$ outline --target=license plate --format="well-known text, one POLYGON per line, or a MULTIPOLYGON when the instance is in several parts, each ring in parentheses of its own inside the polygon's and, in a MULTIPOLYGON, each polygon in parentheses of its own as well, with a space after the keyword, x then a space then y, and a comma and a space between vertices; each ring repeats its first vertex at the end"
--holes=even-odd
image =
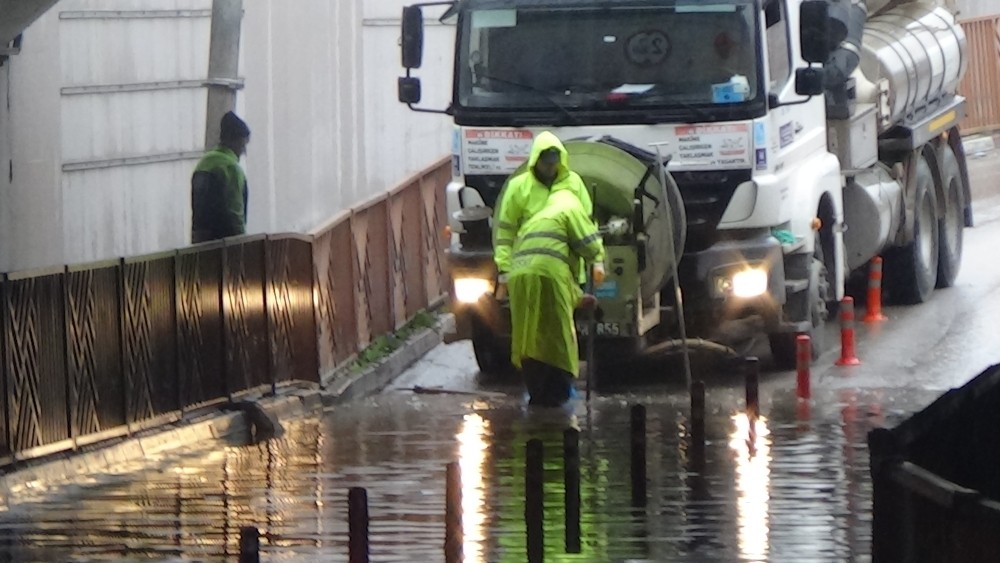
MULTIPOLYGON (((596 324, 596 336, 621 336, 623 333, 619 323, 607 323, 601 322, 596 324)), ((576 328, 578 335, 585 336, 589 335, 589 323, 583 322, 576 323, 576 328)))

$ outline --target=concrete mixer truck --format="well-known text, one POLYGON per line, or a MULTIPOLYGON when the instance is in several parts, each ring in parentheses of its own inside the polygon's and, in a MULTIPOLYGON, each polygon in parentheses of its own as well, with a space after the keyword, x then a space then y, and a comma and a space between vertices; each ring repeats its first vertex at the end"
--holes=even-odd
MULTIPOLYGON (((815 356, 822 351, 822 328, 852 275, 866 270, 873 256, 884 256, 887 295, 896 302, 919 303, 954 282, 961 261, 963 228, 972 224, 967 170, 959 128, 966 101, 955 93, 967 65, 964 32, 944 6, 886 0, 730 0, 462 0, 447 3, 440 21, 455 24, 453 99, 444 112, 454 120, 453 179, 446 189, 452 241, 448 253, 454 285, 452 296, 458 338, 471 338, 483 372, 501 370, 506 364, 504 308, 493 296, 494 275, 488 223, 508 177, 523 164, 535 133, 550 129, 568 144, 570 164, 593 190, 598 220, 613 251, 607 286, 597 290, 603 312, 595 336, 615 356, 685 335, 724 343, 727 325, 742 323, 767 336, 777 366, 794 366, 796 334, 811 334, 815 356), (682 302, 686 312, 682 322, 675 313, 682 302)), ((399 100, 417 111, 436 111, 420 106, 420 79, 411 72, 421 66, 424 4, 404 7, 401 44, 406 76, 398 80, 399 100)))

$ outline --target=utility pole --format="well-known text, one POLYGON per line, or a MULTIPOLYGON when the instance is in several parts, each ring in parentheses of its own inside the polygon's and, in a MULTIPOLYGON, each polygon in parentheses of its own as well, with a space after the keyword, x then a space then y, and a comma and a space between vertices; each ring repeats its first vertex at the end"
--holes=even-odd
POLYGON ((219 143, 220 121, 225 113, 234 109, 236 98, 236 91, 244 86, 239 74, 239 49, 243 11, 243 0, 213 0, 208 73, 208 78, 205 84, 208 88, 206 122, 205 148, 209 148, 219 143))

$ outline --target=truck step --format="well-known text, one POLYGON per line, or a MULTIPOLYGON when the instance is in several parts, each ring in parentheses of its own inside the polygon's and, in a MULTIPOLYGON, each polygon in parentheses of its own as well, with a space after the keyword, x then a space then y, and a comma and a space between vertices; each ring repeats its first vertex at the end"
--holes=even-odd
POLYGON ((785 280, 785 287, 786 293, 795 293, 807 290, 809 284, 809 280, 805 279, 793 279, 791 280, 785 280))

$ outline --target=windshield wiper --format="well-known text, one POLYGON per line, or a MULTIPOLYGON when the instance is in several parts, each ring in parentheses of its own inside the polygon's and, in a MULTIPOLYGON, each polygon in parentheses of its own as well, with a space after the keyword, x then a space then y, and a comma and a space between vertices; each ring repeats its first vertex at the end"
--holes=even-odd
POLYGON ((552 97, 554 93, 545 90, 532 85, 506 79, 486 74, 477 74, 477 78, 481 80, 484 79, 494 81, 523 89, 525 91, 533 93, 538 95, 563 114, 571 124, 575 125, 579 124, 578 118, 569 111, 569 109, 558 102, 552 97))
POLYGON ((716 120, 716 116, 711 113, 707 110, 701 107, 695 105, 689 102, 677 101, 670 102, 671 103, 694 112, 699 117, 708 121, 712 121, 716 120))
MULTIPOLYGON (((633 99, 643 99, 651 101, 657 105, 674 106, 680 107, 691 111, 698 117, 707 121, 713 121, 718 118, 708 110, 692 103, 674 99, 652 89, 647 91, 639 93, 630 93, 624 94, 613 102, 616 106, 630 107, 633 99)), ((611 104, 607 102, 605 103, 610 106, 611 104)))

